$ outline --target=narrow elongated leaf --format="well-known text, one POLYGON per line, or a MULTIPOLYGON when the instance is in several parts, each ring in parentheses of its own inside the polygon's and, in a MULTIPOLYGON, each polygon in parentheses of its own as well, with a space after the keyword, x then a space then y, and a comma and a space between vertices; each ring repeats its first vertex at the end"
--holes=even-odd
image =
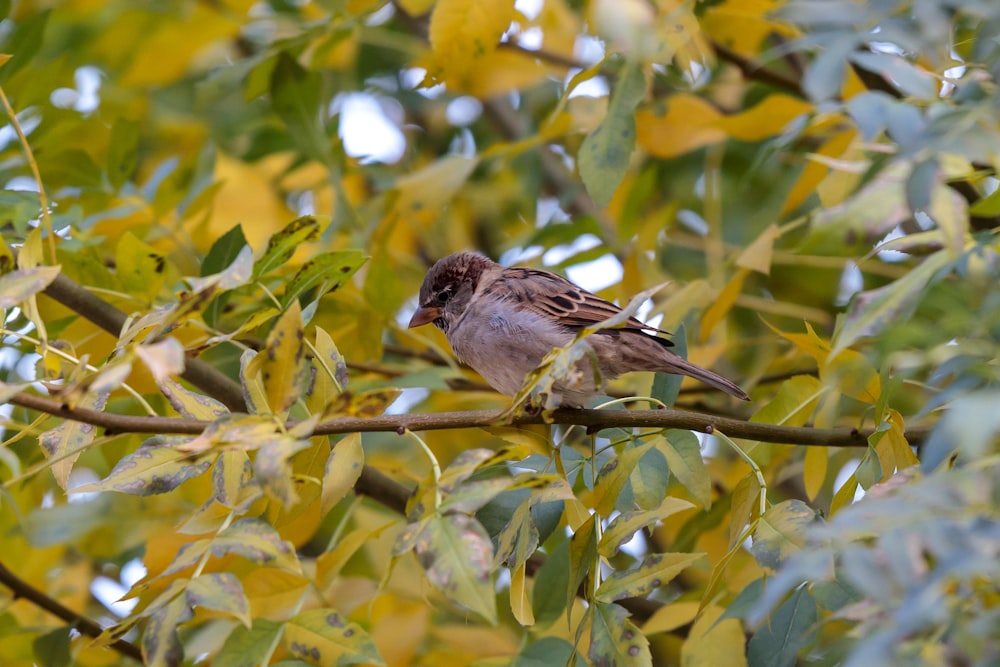
POLYGON ((588 651, 588 657, 594 665, 613 665, 623 667, 637 667, 652 666, 652 658, 649 648, 648 641, 638 628, 628 620, 628 612, 619 605, 597 602, 592 615, 591 642, 588 651))
POLYGON ((498 536, 497 550, 494 559, 494 563, 503 563, 514 569, 519 568, 538 547, 539 535, 530 513, 531 499, 527 497, 512 514, 510 520, 498 536))
POLYGON ((208 421, 212 421, 229 412, 225 405, 207 395, 191 391, 179 383, 169 378, 165 378, 158 382, 158 386, 173 408, 184 417, 208 421))
POLYGON ((361 664, 383 665, 385 664, 370 636, 358 624, 349 622, 339 613, 331 609, 313 609, 299 614, 285 623, 284 642, 290 654, 315 665, 334 666, 361 664))
POLYGON ((146 496, 170 492, 182 483, 206 472, 212 465, 212 459, 192 460, 192 456, 154 437, 133 453, 122 458, 108 476, 98 484, 77 487, 76 491, 111 490, 134 495, 146 496))
POLYGON ((261 357, 260 370, 268 405, 274 414, 283 414, 302 393, 305 379, 305 353, 300 306, 297 301, 292 303, 286 312, 281 316, 268 336, 265 346, 261 357))
POLYGON ((669 582, 683 570, 706 555, 702 553, 661 553, 647 555, 639 565, 628 570, 614 572, 602 583, 597 592, 597 598, 605 602, 611 602, 626 597, 643 596, 669 582))
POLYGON ((629 62, 618 80, 611 97, 606 117, 599 127, 586 138, 579 149, 578 160, 580 173, 589 194, 599 206, 607 206, 625 174, 636 143, 636 130, 635 109, 645 96, 646 81, 641 65, 636 62, 629 62))
POLYGON ((571 606, 577 596, 577 592, 587 576, 594 568, 598 557, 596 533, 595 527, 596 515, 591 515, 577 530, 570 539, 569 550, 569 569, 568 586, 566 591, 567 599, 567 607, 571 606))
POLYGON ((285 292, 281 298, 282 308, 287 308, 290 303, 301 296, 308 290, 316 288, 316 293, 311 297, 314 301, 326 294, 341 288, 368 259, 359 250, 345 250, 320 254, 307 261, 286 284, 285 292))
POLYGON ((544 629, 557 620, 566 608, 569 577, 569 540, 561 542, 554 550, 549 552, 542 566, 535 574, 532 595, 532 607, 535 620, 538 627, 544 629))
POLYGON ((285 124, 291 137, 297 148, 312 159, 326 165, 332 165, 331 141, 326 135, 321 117, 322 110, 322 80, 318 73, 308 71, 299 65, 295 58, 286 51, 281 51, 271 74, 270 85, 270 95, 273 108, 285 124))
POLYGON ((603 466, 598 474, 593 493, 593 505, 600 514, 607 515, 613 510, 621 493, 640 459, 653 447, 654 443, 650 441, 637 446, 631 446, 627 448, 619 455, 603 466))
POLYGON ((302 216, 291 221, 279 232, 270 237, 264 253, 254 264, 253 279, 256 279, 285 264, 292 256, 301 244, 317 240, 328 222, 314 216, 302 216))
POLYGON ((346 436, 334 444, 326 462, 322 485, 321 504, 321 511, 324 515, 328 512, 349 493, 359 479, 364 467, 364 452, 361 445, 361 434, 355 433, 346 436))
POLYGON ((184 597, 179 595, 174 600, 158 609, 150 616, 149 621, 142 636, 142 652, 145 660, 144 664, 153 667, 176 667, 183 662, 183 650, 177 634, 178 626, 192 619, 192 613, 184 597))

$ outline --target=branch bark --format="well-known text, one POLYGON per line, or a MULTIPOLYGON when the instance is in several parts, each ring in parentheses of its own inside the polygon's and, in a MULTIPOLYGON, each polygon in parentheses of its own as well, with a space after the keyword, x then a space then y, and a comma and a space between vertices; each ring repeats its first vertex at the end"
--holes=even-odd
MULTIPOLYGON (((22 598, 29 601, 40 608, 61 619, 82 634, 94 638, 100 637, 103 632, 103 628, 95 622, 76 613, 45 593, 19 578, 0 561, 0 583, 10 589, 15 599, 22 598)), ((109 643, 108 647, 122 655, 131 658, 141 664, 144 662, 141 650, 136 645, 121 639, 109 643)))
MULTIPOLYGON (((675 409, 637 410, 601 410, 560 408, 548 414, 525 414, 506 419, 502 410, 481 410, 424 414, 383 415, 369 418, 344 417, 320 423, 313 432, 314 436, 361 432, 422 431, 542 424, 546 423, 585 426, 591 432, 612 428, 671 428, 691 430, 709 434, 720 431, 731 437, 779 444, 838 447, 865 447, 873 429, 792 427, 752 422, 733 418, 675 409)), ((116 433, 197 434, 202 432, 211 422, 183 418, 116 415, 83 408, 69 408, 51 399, 22 392, 9 399, 12 404, 68 419, 99 426, 116 433)), ((910 443, 922 441, 928 434, 930 427, 923 426, 909 429, 905 434, 910 443)))

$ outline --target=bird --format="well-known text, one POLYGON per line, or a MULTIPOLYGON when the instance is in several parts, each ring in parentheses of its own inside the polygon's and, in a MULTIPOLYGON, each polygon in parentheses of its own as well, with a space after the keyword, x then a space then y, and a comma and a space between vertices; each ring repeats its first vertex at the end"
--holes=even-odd
MULTIPOLYGON (((420 288, 418 307, 407 324, 409 329, 431 324, 442 330, 458 359, 479 373, 489 385, 504 395, 515 396, 528 376, 551 350, 568 345, 582 328, 596 325, 621 312, 620 307, 587 291, 558 274, 530 267, 504 267, 478 252, 462 251, 441 258, 429 269, 420 288)), ((575 363, 580 371, 571 378, 557 379, 552 388, 564 407, 580 407, 603 389, 603 381, 631 371, 650 371, 689 376, 744 401, 750 400, 747 394, 731 380, 687 361, 670 350, 674 343, 656 334, 669 334, 630 317, 621 328, 600 329, 584 339, 593 354, 586 354, 575 363), (595 361, 601 382, 595 381, 593 365, 595 361)))

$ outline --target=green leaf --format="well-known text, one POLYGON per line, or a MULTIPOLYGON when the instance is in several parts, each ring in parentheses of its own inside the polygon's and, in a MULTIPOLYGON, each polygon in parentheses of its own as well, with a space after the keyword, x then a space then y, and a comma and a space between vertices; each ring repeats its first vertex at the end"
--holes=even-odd
POLYGON ((566 608, 567 602, 566 592, 569 584, 569 540, 564 540, 557 547, 547 554, 545 561, 534 576, 534 586, 532 592, 532 607, 534 614, 537 628, 544 629, 557 620, 566 608))
MULTIPOLYGON (((205 277, 219 273, 234 263, 243 249, 249 247, 241 225, 237 224, 215 241, 202 262, 200 269, 200 276, 205 277)), ((217 326, 230 296, 227 292, 215 298, 202 313, 206 323, 213 327, 217 326)))
POLYGON ((123 118, 118 118, 112 126, 108 148, 107 165, 106 169, 109 181, 113 188, 117 190, 130 179, 137 165, 140 130, 139 123, 123 118))
POLYGON ((665 435, 654 440, 654 444, 667 460, 672 475, 683 485, 705 509, 709 509, 712 503, 711 490, 711 482, 708 470, 702 458, 699 439, 689 431, 670 429, 665 435))
POLYGON ((855 296, 845 317, 841 320, 839 328, 835 335, 829 358, 833 358, 863 336, 876 335, 891 323, 904 319, 912 313, 925 286, 952 261, 947 250, 941 250, 924 259, 922 263, 897 280, 880 288, 863 292, 855 296))
POLYGON ((605 665, 619 667, 652 667, 652 658, 649 648, 648 641, 635 625, 627 620, 628 612, 620 605, 595 602, 592 616, 591 641, 587 656, 594 665, 605 665))
POLYGON ((364 455, 360 433, 353 433, 347 435, 333 445, 325 465, 321 497, 321 511, 324 516, 350 492, 359 479, 364 467, 364 455))
POLYGON ((451 514, 444 516, 435 516, 426 522, 414 546, 417 557, 423 567, 431 584, 451 600, 479 615, 493 625, 498 621, 492 578, 493 544, 480 523, 473 518, 462 514, 451 514))
POLYGON ((255 280, 285 264, 302 244, 318 240, 327 223, 314 216, 302 216, 291 221, 279 232, 270 237, 268 244, 262 256, 255 263, 252 277, 255 280))
POLYGON ((11 55, 11 59, 0 69, 0 84, 5 84, 18 71, 28 65, 34 56, 41 48, 44 42, 44 34, 51 11, 43 11, 27 15, 28 18, 17 22, 4 40, 3 51, 11 55))
POLYGON ((27 231, 27 223, 40 215, 41 207, 39 196, 37 192, 30 191, 0 190, 0 224, 11 225, 16 232, 24 235, 27 231))
POLYGON ((310 610, 299 614, 286 623, 284 633, 284 643, 291 655, 305 660, 314 665, 333 666, 342 666, 360 664, 385 665, 373 640, 358 624, 349 622, 340 614, 331 608, 310 610))
POLYGON ((571 608, 581 585, 594 566, 598 556, 595 522, 598 515, 594 514, 582 524, 571 537, 568 550, 569 560, 569 567, 568 586, 566 590, 566 606, 571 608))
POLYGON ((192 613, 183 595, 178 597, 153 612, 142 635, 142 652, 148 667, 179 667, 183 660, 183 648, 177 634, 178 627, 192 618, 192 613))
POLYGON ((769 508, 759 519, 753 535, 753 544, 750 550, 757 562, 763 567, 774 570, 790 556, 802 550, 806 541, 806 530, 817 518, 816 512, 802 501, 792 499, 782 502, 769 508))
POLYGON ((607 115, 598 128, 585 138, 578 153, 579 171, 589 194, 598 206, 607 206, 626 173, 636 141, 635 109, 645 96, 646 83, 641 64, 637 62, 628 62, 620 76, 610 100, 607 115))
POLYGON ((281 298, 282 308, 287 308, 290 303, 308 290, 317 287, 317 292, 311 297, 314 302, 324 295, 341 288, 362 265, 367 261, 367 257, 357 250, 347 250, 324 253, 316 256, 307 261, 286 284, 285 291, 281 298))
POLYGON ((121 285, 131 293, 143 297, 150 303, 158 296, 166 281, 167 275, 167 258, 161 252, 139 239, 129 231, 120 237, 116 250, 116 271, 121 285))
POLYGON ((322 80, 318 73, 308 71, 301 67, 289 53, 282 51, 278 57, 271 75, 270 92, 272 107, 285 124, 292 140, 298 149, 310 158, 331 166, 333 162, 330 139, 326 136, 321 118, 325 111, 322 101, 322 80))
POLYGON ((754 634, 747 646, 747 661, 751 667, 792 667, 795 663, 799 651, 811 643, 815 634, 818 617, 817 607, 807 588, 803 586, 797 589, 795 593, 770 616, 767 623, 754 634))
POLYGON ((234 574, 226 572, 203 574, 191 579, 186 588, 187 603, 192 607, 200 607, 221 612, 234 617, 247 627, 251 627, 252 620, 250 613, 249 604, 240 581, 234 574))
POLYGON ((39 266, 29 269, 14 270, 0 276, 0 310, 10 309, 20 304, 32 296, 42 291, 52 283, 61 271, 61 266, 39 266))
POLYGON ((666 584, 689 566, 707 554, 701 553, 657 553, 647 555, 640 564, 627 570, 614 572, 602 582, 596 593, 596 598, 604 602, 611 602, 626 597, 644 596, 666 584))
POLYGON ((510 667, 547 667, 569 665, 575 651, 574 646, 563 638, 549 636, 538 639, 523 648, 510 664, 510 667))
POLYGON ((163 442, 161 436, 149 440, 134 452, 123 457, 106 478, 97 484, 88 484, 75 488, 73 492, 84 492, 97 490, 112 491, 141 496, 155 495, 172 491, 184 482, 205 473, 213 465, 210 459, 194 461, 189 454, 163 442))
POLYGON ((632 539, 636 531, 678 512, 694 508, 693 504, 680 498, 666 497, 659 506, 651 510, 637 511, 618 515, 611 522, 606 529, 599 544, 599 551, 601 555, 609 558, 618 552, 619 548, 632 539))
POLYGON ((37 667, 67 667, 72 664, 70 649, 70 639, 71 627, 61 627, 36 637, 31 644, 37 667))
POLYGON ((255 618, 250 629, 238 625, 229 635, 219 652, 212 661, 213 667, 258 667, 260 660, 260 656, 265 655, 271 648, 283 629, 285 625, 263 618, 255 618))

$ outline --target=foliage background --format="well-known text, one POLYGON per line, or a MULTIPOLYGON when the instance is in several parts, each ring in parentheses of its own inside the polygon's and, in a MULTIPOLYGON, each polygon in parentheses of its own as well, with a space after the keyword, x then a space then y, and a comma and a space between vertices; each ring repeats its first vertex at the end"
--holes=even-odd
POLYGON ((4 439, 0 448, 0 653, 10 665, 211 664, 684 664, 996 664, 998 657, 997 389, 1000 306, 998 275, 1000 9, 987 0, 619 2, 425 0, 321 2, 172 1, 144 3, 2 2, 0 87, 17 122, 0 130, 2 257, 4 439), (747 406, 645 373, 626 377, 612 386, 614 396, 650 396, 716 416, 634 410, 554 415, 588 429, 546 426, 529 414, 497 427, 495 411, 510 404, 453 361, 441 332, 404 329, 422 276, 433 259, 466 248, 579 276, 622 304, 647 287, 669 281, 647 307, 694 361, 736 378, 755 399, 747 406), (376 103, 402 142, 398 158, 378 162, 352 152, 348 105, 376 103), (100 591, 117 585, 134 605, 112 606, 100 591))

